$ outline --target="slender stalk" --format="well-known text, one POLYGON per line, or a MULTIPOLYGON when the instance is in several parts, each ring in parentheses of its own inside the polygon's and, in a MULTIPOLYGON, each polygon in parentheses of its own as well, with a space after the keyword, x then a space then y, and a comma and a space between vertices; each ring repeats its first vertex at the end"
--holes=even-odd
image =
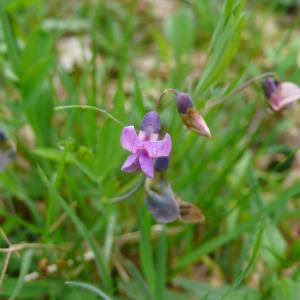
POLYGON ((175 95, 179 92, 175 89, 171 88, 167 88, 167 90, 166 88, 160 96, 157 103, 157 110, 159 110, 160 109, 162 100, 165 95, 169 93, 174 93, 175 95))
POLYGON ((259 75, 249 80, 244 83, 227 95, 221 98, 220 101, 224 101, 229 99, 240 92, 247 88, 249 86, 266 77, 277 75, 273 72, 268 72, 259 75))
POLYGON ((207 105, 206 110, 206 112, 210 110, 212 108, 216 106, 225 103, 223 102, 231 98, 237 94, 244 90, 251 85, 263 79, 264 78, 271 76, 275 76, 277 74, 273 72, 265 72, 267 73, 263 73, 249 80, 242 84, 238 87, 228 94, 219 99, 219 101, 215 101, 215 102, 209 105, 207 105))
POLYGON ((126 200, 138 191, 142 186, 145 180, 145 179, 143 176, 141 179, 131 190, 124 194, 110 199, 108 203, 109 204, 114 204, 119 203, 125 200, 126 200))
POLYGON ((54 107, 55 112, 56 111, 70 109, 85 109, 92 110, 100 112, 104 114, 111 119, 117 123, 122 126, 126 126, 124 124, 111 114, 105 110, 94 106, 86 105, 67 105, 65 106, 58 106, 54 107))

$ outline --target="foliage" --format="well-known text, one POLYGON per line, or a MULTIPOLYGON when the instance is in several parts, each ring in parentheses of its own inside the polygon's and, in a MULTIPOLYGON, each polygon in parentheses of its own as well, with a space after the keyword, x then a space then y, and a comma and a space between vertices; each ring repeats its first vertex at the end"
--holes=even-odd
POLYGON ((17 160, 0 174, 1 266, 0 281, 0 299, 179 299, 238 299, 299 299, 300 266, 299 261, 299 180, 296 176, 299 166, 297 137, 297 108, 278 114, 270 114, 259 84, 255 84, 227 99, 223 98, 245 81, 268 70, 289 81, 300 82, 300 74, 297 68, 299 52, 297 4, 291 8, 287 1, 203 0, 175 1, 66 1, 15 0, 0 2, 0 45, 1 81, 0 124, 17 148, 17 160), (208 140, 186 130, 178 117, 172 94, 165 97, 160 112, 164 128, 171 133, 173 145, 169 178, 175 191, 186 200, 195 204, 204 211, 206 222, 200 225, 189 225, 178 222, 168 225, 157 225, 146 208, 140 175, 121 173, 120 168, 126 156, 119 143, 122 124, 138 126, 145 112, 156 109, 159 96, 167 87, 190 92, 211 130, 213 139, 208 140))

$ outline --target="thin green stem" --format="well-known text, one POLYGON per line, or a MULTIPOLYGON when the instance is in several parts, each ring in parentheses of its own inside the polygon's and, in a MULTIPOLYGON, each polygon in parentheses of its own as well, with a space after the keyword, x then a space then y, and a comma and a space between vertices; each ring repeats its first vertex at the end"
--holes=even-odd
POLYGON ((58 106, 54 107, 54 109, 55 111, 71 109, 83 109, 92 110, 100 112, 104 114, 111 119, 117 123, 122 126, 126 126, 124 124, 111 114, 105 110, 100 108, 88 105, 67 105, 65 106, 58 106))

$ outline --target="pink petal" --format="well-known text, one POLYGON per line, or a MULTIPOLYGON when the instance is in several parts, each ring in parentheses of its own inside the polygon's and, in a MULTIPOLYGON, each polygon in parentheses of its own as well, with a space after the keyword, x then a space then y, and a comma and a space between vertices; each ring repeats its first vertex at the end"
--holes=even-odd
POLYGON ((170 135, 167 132, 165 136, 164 136, 163 140, 154 142, 148 141, 150 142, 144 142, 143 145, 148 154, 151 158, 154 158, 164 156, 169 156, 172 148, 172 143, 170 135))
POLYGON ((284 82, 279 85, 278 95, 280 98, 280 102, 279 109, 283 107, 293 103, 300 99, 300 89, 296 84, 289 82, 284 82))
POLYGON ((154 176, 154 168, 153 164, 154 164, 153 160, 144 152, 141 152, 139 156, 139 161, 141 169, 145 174, 147 176, 151 178, 155 177, 154 176))
POLYGON ((200 134, 209 138, 211 138, 211 135, 210 130, 206 123, 204 119, 199 113, 195 113, 192 118, 192 129, 199 133, 200 134))
POLYGON ((138 153, 136 154, 130 155, 124 163, 121 169, 122 171, 127 172, 133 172, 139 169, 140 168, 139 164, 138 159, 139 154, 138 153))
POLYGON ((126 126, 128 127, 124 127, 121 136, 121 143, 122 147, 132 153, 136 153, 139 143, 139 139, 134 128, 134 126, 126 126))

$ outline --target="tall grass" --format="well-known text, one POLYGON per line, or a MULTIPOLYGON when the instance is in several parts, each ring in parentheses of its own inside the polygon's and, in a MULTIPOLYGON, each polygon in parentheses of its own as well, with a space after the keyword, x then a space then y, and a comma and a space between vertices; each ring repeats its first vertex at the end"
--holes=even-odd
MULTIPOLYGON (((1 236, 0 263, 2 267, 0 291, 1 299, 150 299, 155 300, 174 299, 299 299, 299 245, 297 232, 299 220, 299 179, 293 175, 297 168, 297 143, 290 137, 297 126, 297 108, 278 115, 269 113, 259 84, 254 84, 222 102, 224 97, 247 80, 268 70, 297 83, 300 78, 296 65, 298 53, 297 42, 293 37, 297 32, 296 26, 287 31, 278 25, 290 21, 284 1, 260 2, 203 0, 181 1, 167 1, 163 3, 147 1, 46 1, 1 1, 0 6, 1 28, 0 35, 1 89, 0 124, 17 148, 17 160, 0 173, 0 204, 1 236), (167 88, 189 91, 212 131, 212 139, 208 140, 186 130, 179 119, 172 96, 167 96, 160 109, 163 128, 171 133, 173 144, 169 177, 175 192, 204 211, 206 222, 200 225, 177 223, 159 226, 147 211, 140 173, 128 174, 119 171, 126 155, 119 144, 122 125, 139 125, 145 112, 156 109, 158 97, 167 88), (89 47, 90 54, 69 69, 64 66, 58 44, 67 43, 70 36, 79 42, 81 54, 89 47), (271 25, 276 29, 269 33, 271 25)), ((76 47, 73 43, 66 55, 71 60, 76 47)), ((295 25, 299 18, 291 16, 295 25)))

